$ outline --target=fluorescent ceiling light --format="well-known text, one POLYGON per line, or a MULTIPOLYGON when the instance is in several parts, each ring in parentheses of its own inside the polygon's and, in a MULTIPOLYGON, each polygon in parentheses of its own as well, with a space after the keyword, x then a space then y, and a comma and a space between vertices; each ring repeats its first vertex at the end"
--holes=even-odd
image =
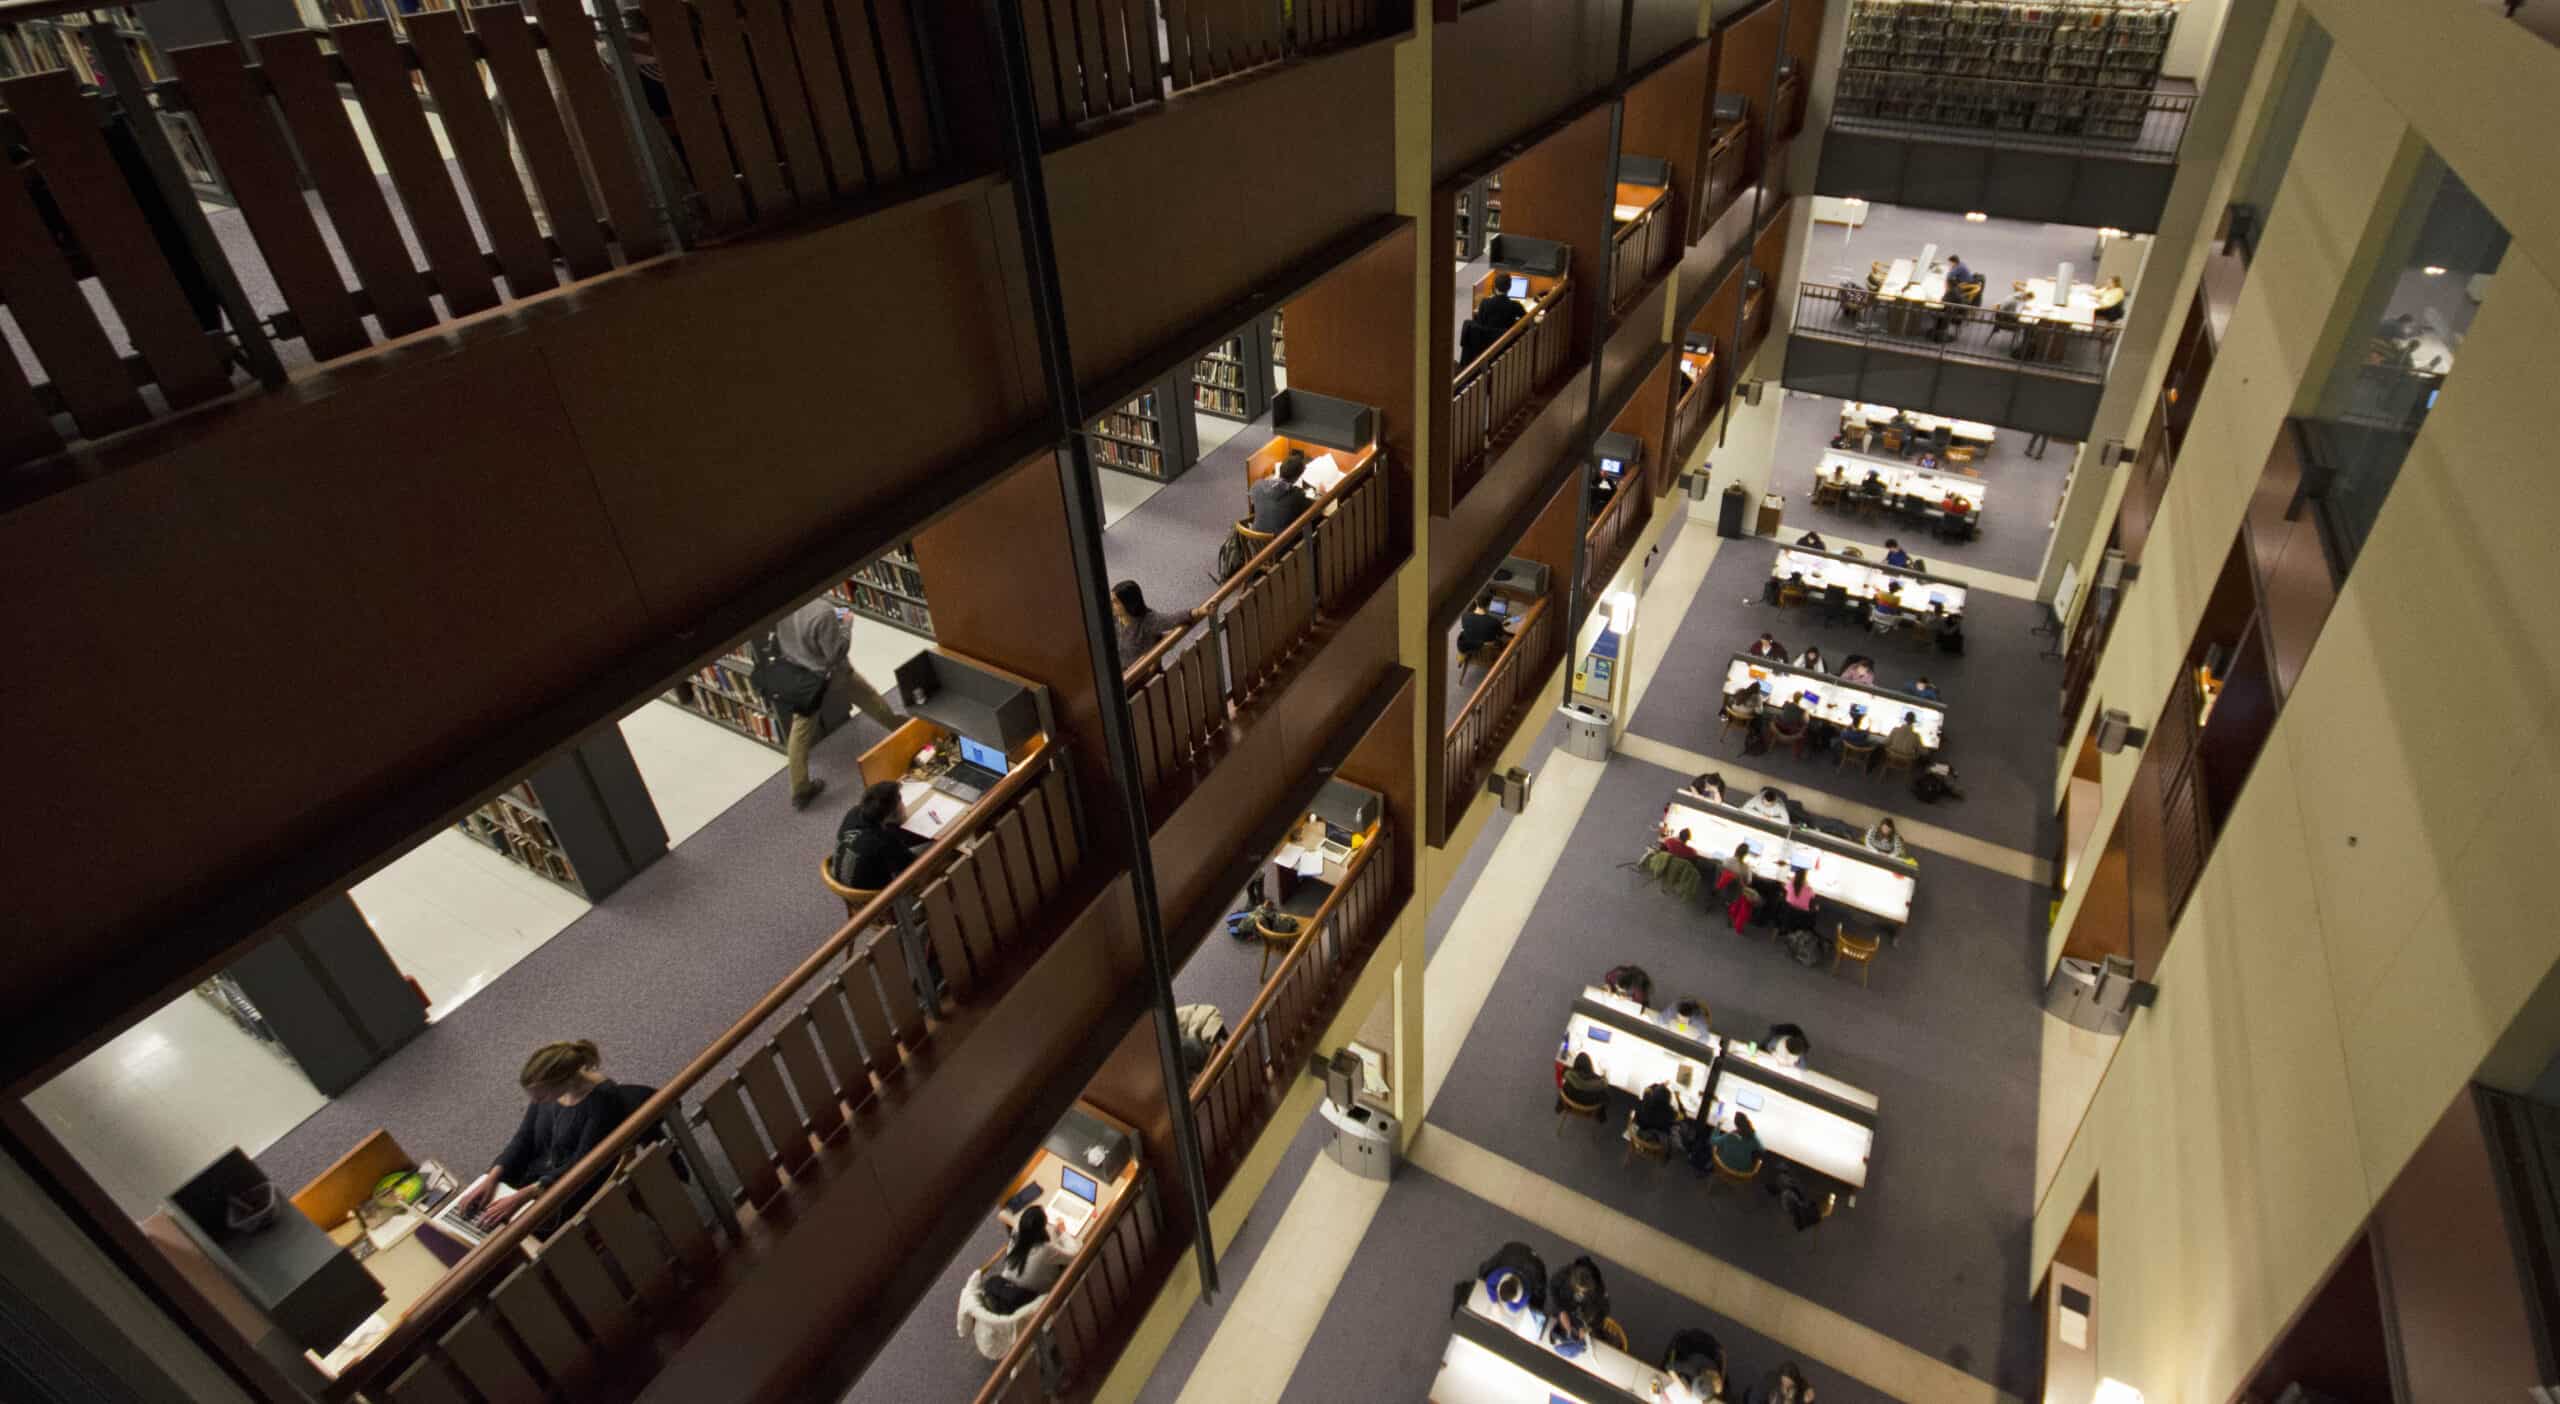
POLYGON ((1967 222, 1979 223, 1987 221, 1988 216, 1986 212, 1975 211, 1966 213, 1964 217, 1967 222))
POLYGON ((2424 266, 2422 272, 2427 276, 2433 277, 2442 276, 2449 271, 2445 266, 2435 265, 2424 266))

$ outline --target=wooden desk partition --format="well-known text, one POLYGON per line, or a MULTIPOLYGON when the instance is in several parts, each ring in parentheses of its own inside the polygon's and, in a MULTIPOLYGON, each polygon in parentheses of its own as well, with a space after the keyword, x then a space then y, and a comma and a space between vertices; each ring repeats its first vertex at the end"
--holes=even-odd
POLYGON ((1616 205, 1635 208, 1640 211, 1648 210, 1668 198, 1669 191, 1667 187, 1643 185, 1621 181, 1615 184, 1614 200, 1616 205))
POLYGON ((1292 448, 1304 453, 1310 462, 1324 455, 1331 455, 1347 477, 1375 457, 1377 446, 1373 443, 1356 450, 1343 450, 1286 435, 1276 435, 1249 457, 1245 466, 1245 480, 1247 488, 1276 472, 1280 463, 1292 448))
POLYGON ((416 1163, 387 1131, 377 1129, 293 1196, 291 1203, 315 1225, 325 1230, 335 1227, 370 1197, 383 1176, 415 1169, 416 1163))
POLYGON ((939 724, 923 718, 910 718, 897 729, 862 755, 859 763, 860 773, 865 785, 898 781, 907 771, 917 754, 949 734, 939 724))

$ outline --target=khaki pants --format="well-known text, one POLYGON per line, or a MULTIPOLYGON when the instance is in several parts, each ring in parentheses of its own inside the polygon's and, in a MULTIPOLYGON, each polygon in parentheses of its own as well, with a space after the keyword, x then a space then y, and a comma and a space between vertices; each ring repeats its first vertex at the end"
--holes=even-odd
MULTIPOLYGON (((789 725, 786 741, 787 770, 791 795, 796 799, 806 794, 810 786, 808 760, 811 749, 821 737, 820 717, 813 713, 793 715, 789 725)), ((901 718, 891 710, 884 698, 856 672, 848 669, 839 675, 852 702, 853 708, 888 731, 894 731, 901 723, 901 718)))

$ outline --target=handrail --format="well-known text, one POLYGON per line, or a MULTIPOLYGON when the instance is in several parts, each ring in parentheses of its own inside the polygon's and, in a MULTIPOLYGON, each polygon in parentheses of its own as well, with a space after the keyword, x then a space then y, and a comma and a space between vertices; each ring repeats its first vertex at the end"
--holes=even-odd
POLYGON ((1120 1222, 1142 1198, 1142 1192, 1151 1192, 1142 1182, 1115 1198, 1088 1226, 1077 1252, 1044 1296, 1037 1311, 1020 1328, 1011 1347, 996 1364, 972 1404, 996 1404, 1011 1381, 1029 1364, 1027 1357, 1037 1347, 1051 1321, 1090 1272, 1120 1222))
POLYGON ((2086 327, 2056 319, 2039 319, 1948 301, 1935 303, 1882 298, 1861 284, 1799 283, 1793 334, 1871 343, 1934 359, 2016 364, 2022 370, 2092 381, 2102 380, 2121 323, 2098 321, 2086 327), (1996 343, 2004 335, 2015 339, 2006 346, 1996 343))
POLYGON ((1894 70, 1843 66, 1833 95, 1831 125, 1885 131, 1924 131, 1961 134, 2010 146, 2135 156, 2148 160, 2172 160, 2177 155, 2196 104, 2195 93, 1971 75, 1918 74, 1894 70), (2121 131, 2062 131, 2065 123, 2114 123, 2121 131), (2052 130, 2035 130, 2029 122, 2053 122, 2052 130))
POLYGON ((1558 279, 1536 302, 1530 305, 1528 312, 1504 332, 1472 361, 1459 368, 1452 381, 1453 398, 1475 377, 1481 375, 1495 363, 1506 350, 1526 337, 1536 322, 1553 308, 1572 283, 1568 274, 1558 279))
MULTIPOLYGON (((1334 487, 1311 501, 1309 506, 1196 607, 1201 613, 1194 626, 1214 616, 1217 608, 1247 588, 1262 570, 1321 522, 1323 513, 1376 468, 1386 455, 1383 444, 1375 446, 1368 459, 1344 474, 1334 487)), ((1155 666, 1173 647, 1192 636, 1192 625, 1170 633, 1123 670, 1124 687, 1134 687, 1145 681, 1155 666)))
POLYGON ((1247 1010, 1230 1027, 1229 1037, 1193 1080, 1186 1094, 1195 1104, 1245 1045, 1243 1033, 1258 1023, 1293 969, 1354 886, 1372 855, 1389 840, 1390 832, 1382 825, 1376 838, 1362 847, 1345 866, 1343 877, 1314 914, 1302 921, 1299 935, 1247 1010))
MULTIPOLYGON (((650 1097, 530 1205, 466 1254, 404 1314, 388 1335, 333 1383, 332 1396, 341 1398, 417 1345, 440 1316, 475 1289, 493 1268, 513 1262, 516 1250, 537 1224, 551 1217, 662 1119, 683 1116, 681 1100, 808 984, 828 972, 829 962, 875 926, 892 917, 899 901, 941 875, 945 862, 1045 774, 1053 743, 1044 735, 986 795, 940 834, 849 920, 727 1030, 650 1097)), ((709 1165, 695 1167, 707 1193, 717 1193, 709 1165)))
POLYGON ((1541 596, 1521 617, 1521 625, 1508 639, 1504 648, 1487 670, 1466 703, 1455 716, 1450 729, 1478 708, 1484 701, 1488 690, 1511 662, 1522 645, 1534 632, 1534 627, 1548 606, 1549 599, 1541 596))

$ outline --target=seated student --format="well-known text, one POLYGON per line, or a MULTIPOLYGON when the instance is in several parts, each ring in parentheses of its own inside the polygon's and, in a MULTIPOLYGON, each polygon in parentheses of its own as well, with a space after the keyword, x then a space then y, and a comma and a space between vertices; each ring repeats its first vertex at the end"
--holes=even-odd
POLYGON ((1873 597, 1870 603, 1870 626, 1878 634, 1889 633, 1898 626, 1903 610, 1898 585, 1889 585, 1873 597))
POLYGON ((1962 655, 1965 651, 1961 617, 1933 604, 1931 612, 1931 625, 1938 650, 1949 655, 1962 655))
POLYGON ((1884 261, 1871 261, 1866 283, 1871 291, 1879 291, 1888 275, 1888 266, 1884 261))
POLYGON ((841 822, 829 870, 839 884, 852 889, 875 890, 885 887, 914 860, 912 841, 898 823, 902 806, 900 785, 890 780, 871 784, 841 822))
POLYGON ((1897 858, 1907 857, 1907 851, 1892 820, 1888 817, 1880 817, 1864 834, 1863 843, 1869 850, 1897 858))
POLYGON ((1809 1041, 1801 1027, 1790 1023, 1771 1025, 1761 1044, 1774 1061, 1785 1067, 1801 1067, 1809 1050, 1809 1041))
POLYGON ((1843 682, 1857 684, 1872 684, 1875 680, 1873 660, 1865 655, 1853 655, 1843 663, 1839 676, 1843 682))
POLYGON ((1547 1341, 1565 1355, 1578 1354, 1587 1345, 1588 1337, 1610 1319, 1609 1302, 1603 1278, 1596 1264, 1585 1254, 1552 1274, 1547 1291, 1548 1324, 1547 1341))
POLYGON ((1724 783, 1719 774, 1711 772, 1696 777, 1691 786, 1692 791, 1711 802, 1722 803, 1726 801, 1724 783))
POLYGON ((1684 1024, 1695 1024, 1702 1029, 1709 1023, 1709 1012, 1706 1006, 1694 997, 1684 996, 1675 1003, 1673 1013, 1684 1024))
MULTIPOLYGON (((521 1067, 518 1084, 529 1101, 517 1128, 486 1172, 458 1201, 457 1210, 485 1229, 493 1229, 545 1191, 599 1145, 657 1091, 652 1087, 618 1084, 603 1074, 598 1047, 589 1039, 548 1043, 536 1049, 521 1067), (495 1193, 502 1182, 515 1188, 503 1196, 495 1193)), ((544 1237, 604 1183, 601 1175, 535 1230, 544 1237)))
POLYGON ((1490 611, 1496 597, 1494 590, 1488 589, 1479 594, 1471 609, 1460 621, 1456 647, 1461 654, 1469 655, 1505 636, 1505 620, 1490 611))
POLYGON ((1669 1378, 1662 1398, 1669 1404, 1716 1404, 1723 1400, 1727 1362, 1726 1352, 1716 1337, 1703 1329, 1689 1328, 1673 1334, 1660 1365, 1669 1378))
POLYGON ((1723 707, 1725 717, 1748 727, 1746 740, 1757 741, 1761 731, 1764 694, 1756 684, 1747 684, 1724 696, 1723 707))
POLYGON ((2120 276, 2110 275, 2105 283, 2097 291, 2092 315, 2097 319, 2110 322, 2120 322, 2125 314, 2125 303, 2128 293, 2120 276))
POLYGON ((1740 807, 1746 813, 1783 822, 1791 820, 1784 793, 1773 786, 1764 786, 1757 794, 1745 800, 1740 807))
POLYGON ((1786 661, 1788 654, 1785 646, 1774 638, 1772 634, 1764 632, 1748 647, 1747 652, 1753 656, 1786 661))
POLYGON ((1693 831, 1685 828, 1674 834, 1664 834, 1660 839, 1661 849, 1675 856, 1693 860, 1700 859, 1704 856, 1692 846, 1693 831))
POLYGON ((1883 749, 1886 758, 1899 762, 1916 763, 1927 750, 1916 726, 1916 712, 1906 711, 1902 720, 1887 736, 1883 749))
POLYGON ((1908 554, 1896 539, 1888 538, 1884 541, 1885 552, 1884 561, 1886 565, 1898 568, 1909 567, 1910 559, 1908 554))
POLYGON ((1727 1170, 1739 1174, 1750 1174, 1757 1168, 1761 1157, 1762 1147, 1752 1122, 1746 1113, 1735 1111, 1730 1129, 1717 1131, 1710 1139, 1711 1154, 1718 1165, 1727 1170))
POLYGON ((1519 301, 1497 292, 1478 304, 1461 331, 1455 369, 1461 373, 1488 350, 1507 331, 1527 314, 1527 309, 1519 301))
POLYGON ((1864 495, 1880 497, 1884 491, 1884 484, 1878 469, 1869 468, 1857 490, 1864 495))
POLYGON ((1715 880, 1713 891, 1725 900, 1727 915, 1736 934, 1742 933, 1750 915, 1763 899, 1753 886, 1753 876, 1750 866, 1751 855, 1747 844, 1737 844, 1729 858, 1721 865, 1715 880))
POLYGON ((1798 692, 1789 696, 1773 721, 1774 730, 1780 737, 1792 739, 1806 734, 1809 726, 1810 716, 1803 702, 1808 694, 1798 692))
POLYGON ((1668 1084, 1655 1083, 1646 1090, 1632 1116, 1632 1125, 1635 1131, 1647 1137, 1657 1139, 1666 1138, 1680 1119, 1668 1084))
POLYGON ((1825 671, 1826 665, 1819 646, 1809 646, 1794 659, 1794 666, 1800 669, 1815 672, 1825 671))
POLYGON ((1603 988, 1611 993, 1630 1000, 1642 1007, 1650 1007, 1653 986, 1649 973, 1642 967, 1630 964, 1614 967, 1604 975, 1603 988))
POLYGON ((1149 604, 1140 585, 1135 580, 1122 580, 1112 587, 1112 609, 1118 629, 1117 640, 1121 664, 1124 668, 1138 659, 1170 633, 1186 629, 1205 614, 1205 610, 1196 608, 1188 613, 1156 611, 1149 604))
POLYGON ((1780 888, 1782 906, 1777 915, 1777 925, 1781 934, 1802 930, 1809 931, 1818 929, 1819 911, 1817 895, 1810 880, 1809 870, 1790 865, 1787 875, 1780 888))
POLYGON ((1254 483, 1248 491, 1252 531, 1274 534, 1285 530, 1303 513, 1312 500, 1301 483, 1308 464, 1303 450, 1292 448, 1273 474, 1254 483))
POLYGON ((1817 531, 1808 530, 1793 543, 1798 547, 1818 551, 1827 550, 1827 544, 1817 531))
POLYGON ((1815 1404, 1815 1391, 1795 1362, 1788 1361, 1767 1375, 1751 1390, 1744 1404, 1815 1404))
POLYGON ((1024 1210, 1018 1218, 1009 1248, 996 1267, 999 1275, 1026 1291, 1043 1293, 1056 1283, 1073 1257, 1052 1241, 1047 1215, 1042 1207, 1036 1204, 1024 1210))
POLYGON ((1942 700, 1940 692, 1934 683, 1924 676, 1915 679, 1906 690, 1912 695, 1926 700, 1937 701, 1942 700))
POLYGON ((1609 1088, 1606 1078, 1595 1066, 1588 1052, 1577 1053, 1571 1063, 1564 1071, 1560 1087, 1564 1099, 1585 1107, 1605 1102, 1609 1088))

